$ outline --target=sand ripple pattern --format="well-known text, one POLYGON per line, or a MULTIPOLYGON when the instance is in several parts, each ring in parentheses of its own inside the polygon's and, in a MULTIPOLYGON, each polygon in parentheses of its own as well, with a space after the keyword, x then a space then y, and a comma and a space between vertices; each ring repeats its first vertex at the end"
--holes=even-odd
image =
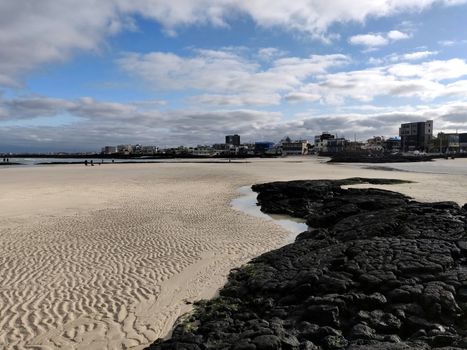
POLYGON ((221 285, 228 270, 277 245, 288 234, 272 223, 249 217, 230 208, 229 204, 238 185, 225 181, 225 173, 207 178, 208 173, 200 173, 197 178, 175 177, 168 171, 157 175, 148 174, 137 180, 112 185, 112 201, 107 208, 71 215, 30 218, 26 220, 1 217, 0 238, 0 349, 139 349, 166 333, 178 316, 189 309, 189 302, 208 295, 221 285))

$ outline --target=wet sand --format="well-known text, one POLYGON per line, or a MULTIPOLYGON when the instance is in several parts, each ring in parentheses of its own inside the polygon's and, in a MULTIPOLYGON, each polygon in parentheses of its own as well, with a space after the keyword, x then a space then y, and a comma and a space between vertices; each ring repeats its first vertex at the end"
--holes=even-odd
POLYGON ((264 252, 283 245, 291 234, 270 220, 245 214, 231 207, 231 201, 239 195, 238 188, 256 183, 278 180, 336 178, 359 176, 412 180, 416 183, 380 187, 402 192, 422 201, 454 200, 461 204, 467 202, 467 175, 430 174, 362 169, 353 166, 323 164, 314 159, 300 158, 254 160, 250 163, 230 164, 107 164, 102 166, 60 165, 49 167, 8 168, 0 170, 0 274, 0 348, 73 349, 139 349, 169 332, 174 321, 183 313, 189 310, 193 301, 212 296, 223 283, 229 270, 264 252))

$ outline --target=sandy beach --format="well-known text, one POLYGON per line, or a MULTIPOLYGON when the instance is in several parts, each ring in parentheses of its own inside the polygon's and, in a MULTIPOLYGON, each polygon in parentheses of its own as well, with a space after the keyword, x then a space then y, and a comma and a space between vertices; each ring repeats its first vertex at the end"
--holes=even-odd
MULTIPOLYGON (((63 165, 39 167, 15 167, 0 169, 0 274, 0 349, 140 349, 168 333, 176 319, 191 308, 191 303, 202 298, 212 297, 223 284, 230 269, 241 265, 253 257, 284 244, 290 233, 272 221, 248 215, 231 207, 240 187, 268 181, 301 179, 336 179, 357 176, 411 180, 415 183, 387 186, 374 186, 401 192, 421 201, 437 201, 450 200, 463 204, 467 202, 467 176, 363 169, 353 165, 329 165, 312 158, 255 159, 248 163, 198 164, 194 163, 134 164, 106 164, 102 166, 63 165)), ((467 169, 467 159, 456 159, 449 162, 467 169)))

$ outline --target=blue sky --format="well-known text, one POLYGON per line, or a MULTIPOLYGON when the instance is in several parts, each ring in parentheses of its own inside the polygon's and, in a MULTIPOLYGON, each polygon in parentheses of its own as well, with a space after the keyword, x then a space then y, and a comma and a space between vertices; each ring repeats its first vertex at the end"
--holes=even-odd
POLYGON ((21 0, 0 3, 0 152, 97 150, 104 145, 136 143, 166 146, 206 144, 222 141, 225 134, 234 132, 242 135, 244 141, 277 140, 285 136, 310 139, 324 130, 363 140, 374 135, 396 136, 400 122, 431 119, 435 120, 435 131, 467 131, 467 30, 464 23, 467 16, 467 0, 360 0, 357 4, 346 1, 300 0, 295 1, 235 0, 143 0, 136 2, 121 0, 44 1, 21 0))

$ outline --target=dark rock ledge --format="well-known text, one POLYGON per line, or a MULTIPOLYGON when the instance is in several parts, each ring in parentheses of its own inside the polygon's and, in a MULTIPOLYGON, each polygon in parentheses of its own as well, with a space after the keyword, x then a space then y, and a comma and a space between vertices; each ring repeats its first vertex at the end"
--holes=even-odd
POLYGON ((420 203, 398 193, 376 189, 342 189, 341 185, 357 183, 390 184, 395 180, 358 179, 278 182, 253 186, 263 211, 270 213, 281 213, 305 218, 312 229, 299 235, 296 242, 258 257, 245 266, 231 272, 228 282, 215 299, 198 303, 193 314, 187 317, 175 328, 171 339, 154 343, 148 349, 200 350, 205 349, 261 350, 278 349, 290 350, 335 349, 367 350, 374 349, 467 349, 467 210, 452 202, 420 203))

